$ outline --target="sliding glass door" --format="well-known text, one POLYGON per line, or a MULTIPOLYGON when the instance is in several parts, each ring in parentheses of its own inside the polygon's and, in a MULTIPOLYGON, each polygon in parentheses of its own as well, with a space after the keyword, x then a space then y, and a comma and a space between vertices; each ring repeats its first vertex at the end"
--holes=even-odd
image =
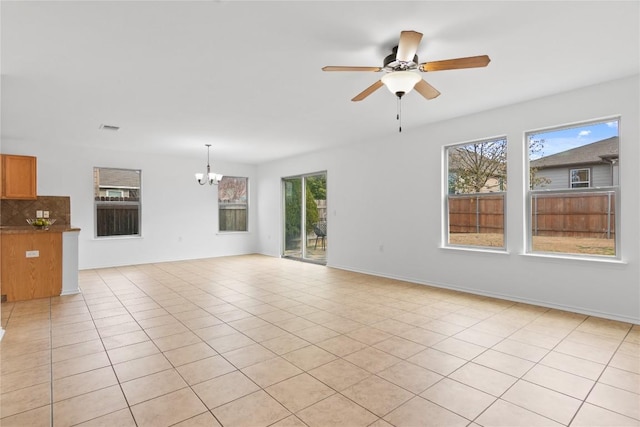
POLYGON ((301 235, 303 219, 301 206, 302 206, 302 177, 295 177, 293 178, 287 178, 283 180, 284 190, 284 213, 285 217, 284 222, 284 256, 298 258, 302 258, 303 251, 301 235))
POLYGON ((327 236, 326 182, 326 173, 320 173, 283 178, 284 218, 284 247, 283 256, 293 258, 306 260, 326 264, 327 236))

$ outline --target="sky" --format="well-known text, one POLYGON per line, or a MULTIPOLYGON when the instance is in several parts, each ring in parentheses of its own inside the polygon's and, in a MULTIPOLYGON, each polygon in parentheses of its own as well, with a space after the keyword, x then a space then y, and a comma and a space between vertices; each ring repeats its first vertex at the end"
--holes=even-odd
POLYGON ((544 139, 544 144, 542 152, 538 153, 531 157, 531 160, 545 156, 547 156, 575 148, 618 135, 618 120, 612 121, 595 123, 532 134, 528 136, 535 140, 544 139))

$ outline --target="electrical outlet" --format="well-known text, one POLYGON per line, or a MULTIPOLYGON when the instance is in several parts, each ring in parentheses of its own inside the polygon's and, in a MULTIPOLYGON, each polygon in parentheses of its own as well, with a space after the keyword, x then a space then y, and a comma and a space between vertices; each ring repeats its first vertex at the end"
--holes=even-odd
POLYGON ((43 211, 41 210, 37 210, 36 213, 36 218, 43 218, 43 211))
POLYGON ((48 219, 49 217, 49 212, 50 211, 46 210, 43 212, 44 218, 48 219))
POLYGON ((26 258, 34 258, 39 257, 39 250, 29 250, 31 251, 26 251, 26 258))

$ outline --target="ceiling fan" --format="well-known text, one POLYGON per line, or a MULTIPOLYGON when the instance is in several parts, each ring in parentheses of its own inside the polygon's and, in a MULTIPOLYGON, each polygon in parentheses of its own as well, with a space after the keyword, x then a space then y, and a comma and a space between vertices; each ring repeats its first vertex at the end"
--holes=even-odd
POLYGON ((354 71, 377 72, 386 71, 385 75, 379 80, 354 97, 352 101, 361 101, 384 85, 399 99, 413 89, 427 99, 433 99, 440 95, 440 92, 424 80, 415 71, 425 72, 482 67, 487 66, 490 61, 489 57, 485 55, 419 63, 416 52, 424 34, 414 31, 401 31, 398 45, 394 47, 392 53, 385 58, 382 67, 358 66, 326 66, 321 69, 325 71, 354 71))

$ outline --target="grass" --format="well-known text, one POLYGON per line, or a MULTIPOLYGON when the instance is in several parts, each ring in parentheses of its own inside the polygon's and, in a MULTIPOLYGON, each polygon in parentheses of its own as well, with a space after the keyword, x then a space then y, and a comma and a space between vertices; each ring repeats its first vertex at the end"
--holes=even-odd
MULTIPOLYGON (((534 235, 532 245, 534 252, 546 252, 576 254, 596 255, 607 256, 615 256, 615 243, 614 239, 597 238, 575 237, 535 236, 534 235)), ((450 244, 491 247, 503 247, 504 237, 502 234, 490 233, 455 233, 450 235, 450 244)))

